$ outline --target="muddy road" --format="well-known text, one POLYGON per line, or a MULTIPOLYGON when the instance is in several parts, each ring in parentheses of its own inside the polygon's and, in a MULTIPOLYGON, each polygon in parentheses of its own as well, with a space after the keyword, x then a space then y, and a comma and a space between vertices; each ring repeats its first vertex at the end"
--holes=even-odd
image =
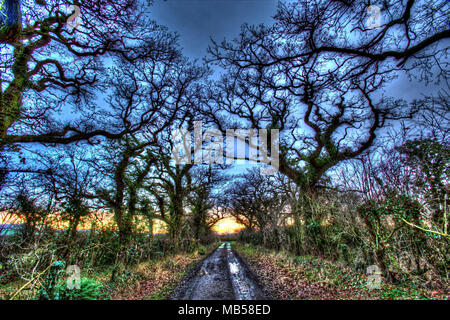
POLYGON ((230 243, 223 243, 213 252, 196 266, 186 275, 172 295, 170 299, 175 300, 261 300, 269 298, 263 292, 257 282, 256 279, 244 262, 231 248, 230 243))

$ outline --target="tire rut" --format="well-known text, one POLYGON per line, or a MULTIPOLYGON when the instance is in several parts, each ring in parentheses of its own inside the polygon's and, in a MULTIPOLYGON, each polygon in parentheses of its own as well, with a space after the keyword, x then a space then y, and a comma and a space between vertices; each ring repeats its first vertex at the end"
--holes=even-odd
POLYGON ((169 299, 176 300, 261 300, 266 298, 253 276, 249 276, 250 272, 247 268, 234 253, 229 243, 223 243, 207 257, 193 268, 183 279, 169 299))

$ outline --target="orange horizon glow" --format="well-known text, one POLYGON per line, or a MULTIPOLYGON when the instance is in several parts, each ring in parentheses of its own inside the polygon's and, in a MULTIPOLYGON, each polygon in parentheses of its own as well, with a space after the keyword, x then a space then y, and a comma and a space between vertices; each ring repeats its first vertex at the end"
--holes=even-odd
MULTIPOLYGON (((104 229, 108 228, 117 229, 113 214, 109 212, 96 211, 93 215, 86 217, 82 217, 76 230, 81 231, 95 229, 104 229)), ((62 219, 61 215, 57 214, 51 214, 46 218, 45 223, 58 230, 67 230, 69 227, 69 222, 62 219)), ((6 212, 0 212, 0 224, 12 224, 12 225, 25 223, 24 219, 14 214, 6 212)), ((162 221, 158 219, 153 219, 153 234, 162 234, 167 233, 166 228, 166 224, 162 221)), ((140 231, 149 232, 149 227, 146 219, 139 217, 135 220, 140 231)))
MULTIPOLYGON (((82 218, 77 229, 80 230, 87 230, 95 228, 102 229, 108 227, 116 228, 112 213, 97 212, 98 215, 96 219, 94 217, 82 218)), ((233 234, 245 229, 245 226, 237 222, 234 217, 227 217, 217 222, 212 228, 212 231, 219 235, 233 234)), ((45 223, 49 223, 53 227, 62 230, 69 228, 68 222, 61 219, 60 215, 50 215, 45 223)), ((20 224, 24 223, 23 219, 15 215, 4 212, 0 212, 0 224, 20 224)), ((154 219, 153 228, 153 234, 162 234, 167 233, 166 224, 162 221, 158 219, 154 219)), ((138 219, 138 225, 142 231, 149 231, 147 223, 142 219, 138 219)))
POLYGON ((245 226, 237 222, 234 217, 226 217, 215 224, 212 229, 215 232, 219 235, 233 234, 238 232, 245 228, 245 226))

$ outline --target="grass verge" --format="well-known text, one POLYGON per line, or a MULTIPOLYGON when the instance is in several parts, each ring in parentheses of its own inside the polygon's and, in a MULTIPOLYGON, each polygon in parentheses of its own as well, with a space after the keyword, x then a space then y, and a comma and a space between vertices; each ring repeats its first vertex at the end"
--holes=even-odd
POLYGON ((180 253, 166 256, 156 260, 144 262, 127 271, 119 276, 110 287, 112 299, 129 300, 160 300, 167 299, 179 283, 182 278, 201 260, 213 250, 218 244, 209 245, 206 250, 198 250, 193 253, 180 253))
MULTIPOLYGON (((192 253, 184 253, 168 254, 164 256, 160 256, 133 266, 126 267, 122 265, 98 267, 96 268, 83 268, 81 274, 82 281, 88 281, 97 284, 94 294, 88 299, 143 300, 156 300, 165 299, 170 295, 184 275, 202 259, 212 251, 219 243, 214 243, 207 247, 201 246, 192 253)), ((15 300, 34 300, 39 298, 39 289, 45 281, 45 275, 42 278, 31 285, 27 285, 27 281, 19 279, 5 283, 0 285, 0 300, 10 300, 13 296, 15 300)), ((64 284, 67 278, 67 274, 61 278, 60 283, 64 284)))
POLYGON ((277 252, 257 246, 235 242, 232 247, 244 256, 259 279, 274 299, 293 300, 303 299, 316 300, 370 300, 374 299, 391 300, 430 299, 449 299, 449 292, 432 291, 417 287, 413 284, 405 285, 397 285, 381 282, 380 289, 368 289, 368 276, 357 272, 340 264, 312 256, 298 256, 285 252, 277 252))

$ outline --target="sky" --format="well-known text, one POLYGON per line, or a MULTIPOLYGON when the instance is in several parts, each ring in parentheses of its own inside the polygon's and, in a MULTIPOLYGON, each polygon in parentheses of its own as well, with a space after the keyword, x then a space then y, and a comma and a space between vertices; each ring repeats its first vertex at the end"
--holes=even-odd
MULTIPOLYGON (((241 25, 245 23, 251 24, 262 24, 271 25, 275 21, 271 18, 276 12, 278 0, 155 0, 150 8, 151 18, 160 24, 179 34, 179 40, 185 56, 194 59, 200 59, 205 56, 207 47, 211 44, 210 37, 220 43, 224 38, 231 40, 239 35, 241 25)), ((393 81, 383 92, 388 95, 395 94, 395 96, 411 100, 415 98, 422 98, 423 93, 437 90, 433 86, 425 87, 423 83, 408 80, 405 76, 400 75, 398 80, 393 81)), ((236 163, 228 172, 234 174, 243 173, 254 165, 247 163, 236 163)))
MULTIPOLYGON (((150 9, 152 18, 162 25, 179 34, 184 55, 194 59, 200 59, 206 55, 206 50, 212 38, 220 43, 224 38, 231 40, 239 35, 242 23, 271 25, 274 21, 272 18, 276 11, 278 0, 155 0, 150 9)), ((432 84, 427 86, 417 81, 411 81, 402 75, 389 86, 390 93, 395 92, 397 96, 410 100, 417 98, 422 98, 424 93, 437 92, 441 87, 432 84)))
POLYGON ((159 24, 167 26, 169 30, 178 32, 180 36, 180 42, 185 55, 192 58, 202 58, 206 53, 206 49, 210 43, 210 36, 217 41, 222 41, 225 37, 230 40, 238 36, 242 23, 257 24, 272 24, 272 17, 275 13, 278 1, 276 0, 154 0, 154 3, 150 9, 152 16, 159 24))
MULTIPOLYGON (((180 43, 186 56, 193 59, 200 59, 205 56, 207 47, 211 44, 210 39, 212 38, 216 41, 221 41, 225 38, 231 40, 239 35, 241 25, 245 23, 257 25, 263 23, 270 26, 274 21, 272 18, 276 11, 278 0, 155 0, 150 10, 153 19, 158 23, 167 27, 172 31, 177 32, 180 37, 180 43)), ((244 173, 248 169, 253 167, 254 165, 246 163, 240 163, 233 166, 229 173, 234 174, 244 173)))

